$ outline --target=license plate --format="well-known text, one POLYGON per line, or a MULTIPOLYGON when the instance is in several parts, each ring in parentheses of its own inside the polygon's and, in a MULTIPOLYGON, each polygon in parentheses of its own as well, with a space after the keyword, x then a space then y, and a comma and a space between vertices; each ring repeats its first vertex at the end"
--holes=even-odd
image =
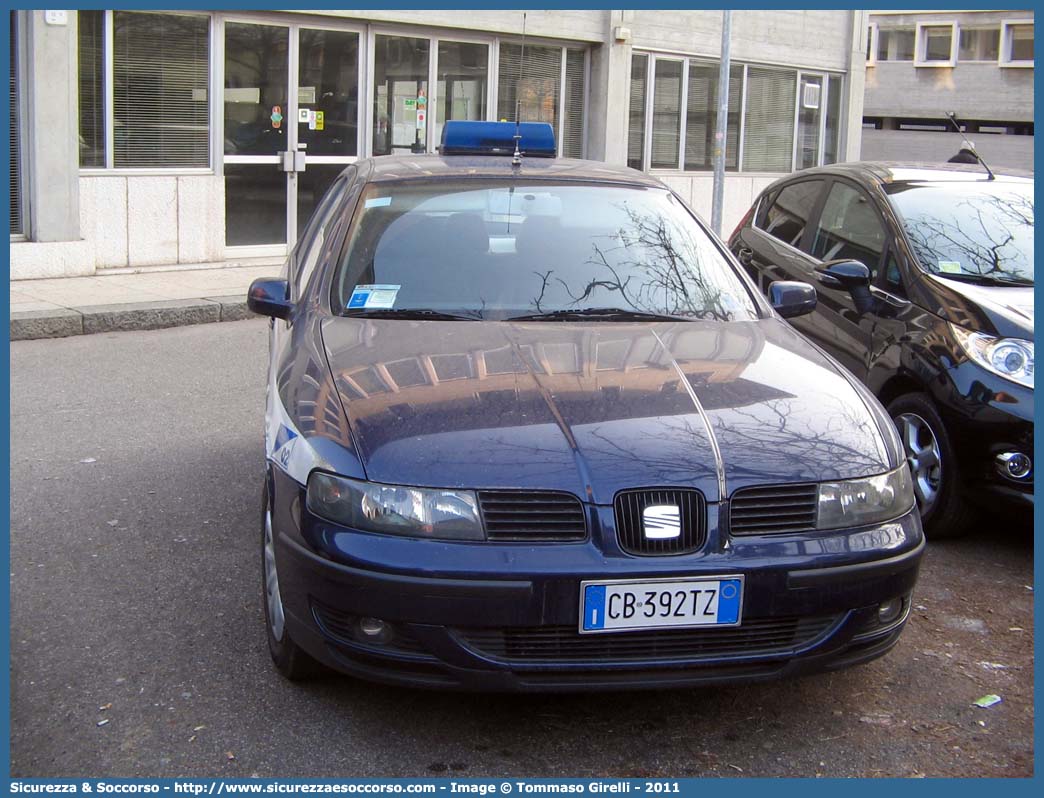
POLYGON ((644 580, 588 581, 581 582, 581 613, 579 629, 580 633, 593 633, 664 628, 686 628, 704 626, 739 626, 741 618, 743 576, 726 576, 717 578, 644 580))

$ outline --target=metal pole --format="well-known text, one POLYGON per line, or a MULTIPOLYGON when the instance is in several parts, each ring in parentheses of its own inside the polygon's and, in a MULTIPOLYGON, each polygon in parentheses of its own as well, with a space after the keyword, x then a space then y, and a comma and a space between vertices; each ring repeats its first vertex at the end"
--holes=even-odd
POLYGON ((716 235, 721 235, 722 214, 725 170, 726 145, 729 99, 730 51, 731 11, 723 10, 721 52, 718 86, 718 100, 714 146, 712 151, 713 163, 712 228, 716 235))

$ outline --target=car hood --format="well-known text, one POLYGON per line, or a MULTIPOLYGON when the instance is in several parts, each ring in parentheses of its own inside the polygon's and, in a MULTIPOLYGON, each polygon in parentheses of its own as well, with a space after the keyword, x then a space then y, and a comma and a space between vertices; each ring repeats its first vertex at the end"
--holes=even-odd
POLYGON ((448 322, 331 318, 323 322, 322 335, 327 358, 368 479, 378 482, 437 487, 554 489, 569 491, 596 503, 609 504, 621 488, 688 486, 699 488, 710 502, 746 485, 838 479, 886 471, 892 459, 867 395, 859 392, 831 361, 782 321, 655 323, 448 322))
POLYGON ((1017 337, 1033 340, 1034 308, 1034 290, 1032 286, 991 286, 965 282, 929 275, 934 292, 951 320, 960 326, 1006 337, 1017 337))

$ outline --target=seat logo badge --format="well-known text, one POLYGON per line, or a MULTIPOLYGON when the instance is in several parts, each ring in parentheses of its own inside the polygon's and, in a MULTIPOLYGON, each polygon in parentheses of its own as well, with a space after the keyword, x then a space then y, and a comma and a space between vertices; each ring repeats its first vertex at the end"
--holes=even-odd
POLYGON ((644 535, 646 539, 671 539, 680 537, 681 533, 680 511, 677 505, 650 505, 643 509, 642 518, 644 535))

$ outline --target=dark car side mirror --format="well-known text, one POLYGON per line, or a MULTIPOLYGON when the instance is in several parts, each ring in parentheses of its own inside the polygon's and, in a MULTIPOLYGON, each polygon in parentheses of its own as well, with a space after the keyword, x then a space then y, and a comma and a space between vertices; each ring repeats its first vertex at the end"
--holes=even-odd
POLYGON ((795 281, 773 281, 768 288, 768 295, 771 306, 784 318, 790 318, 805 315, 815 310, 817 303, 817 295, 814 287, 807 283, 795 281))
POLYGON ((856 307, 857 312, 861 315, 871 312, 875 305, 870 289, 871 273, 867 266, 859 261, 844 259, 826 262, 815 268, 817 277, 824 286, 844 289, 849 292, 856 307))
POLYGON ((287 281, 282 279, 258 278, 251 283, 247 297, 247 304, 250 311, 257 314, 285 320, 289 318, 293 310, 293 305, 289 299, 289 285, 287 281))

